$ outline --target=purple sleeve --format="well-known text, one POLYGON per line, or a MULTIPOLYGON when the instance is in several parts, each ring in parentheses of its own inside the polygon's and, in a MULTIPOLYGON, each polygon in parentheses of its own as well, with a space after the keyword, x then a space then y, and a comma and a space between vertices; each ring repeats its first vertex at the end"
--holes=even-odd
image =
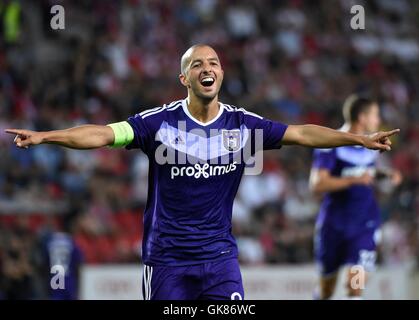
POLYGON ((263 146, 264 150, 277 149, 281 148, 282 147, 281 142, 282 139, 288 126, 284 124, 277 122, 269 120, 263 119, 263 138, 264 144, 263 146))
POLYGON ((150 129, 150 125, 147 121, 148 118, 144 119, 140 114, 136 114, 136 115, 128 118, 127 121, 133 129, 134 133, 134 138, 132 142, 125 147, 129 150, 132 149, 140 148, 143 152, 147 154, 151 147, 154 137, 150 129))
POLYGON ((288 126, 279 122, 274 121, 257 116, 249 115, 245 115, 245 123, 248 128, 254 130, 256 135, 259 129, 261 129, 263 133, 263 150, 280 149, 282 146, 281 141, 288 126))
POLYGON ((314 168, 321 169, 325 169, 332 170, 335 165, 336 159, 335 154, 335 150, 333 149, 315 149, 313 155, 313 163, 312 167, 314 168))

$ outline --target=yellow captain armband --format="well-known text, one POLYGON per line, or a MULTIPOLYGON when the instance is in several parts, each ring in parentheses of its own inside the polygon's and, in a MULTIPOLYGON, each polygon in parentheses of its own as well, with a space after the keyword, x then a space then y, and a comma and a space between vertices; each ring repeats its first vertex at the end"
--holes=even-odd
POLYGON ((115 148, 119 147, 123 147, 126 146, 132 142, 134 138, 134 132, 130 124, 126 121, 121 121, 123 122, 120 122, 108 124, 112 129, 114 133, 115 138, 114 139, 114 143, 109 146, 115 148))

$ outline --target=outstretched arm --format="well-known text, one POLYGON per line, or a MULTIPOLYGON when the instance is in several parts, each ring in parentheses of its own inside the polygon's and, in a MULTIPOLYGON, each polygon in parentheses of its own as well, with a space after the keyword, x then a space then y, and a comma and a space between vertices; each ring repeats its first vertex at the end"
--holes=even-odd
POLYGON ((27 148, 32 145, 36 145, 44 143, 61 145, 69 148, 80 149, 89 149, 98 148, 113 144, 115 138, 113 129, 109 126, 95 125, 84 125, 75 127, 63 130, 59 130, 39 132, 21 129, 6 129, 6 133, 16 134, 14 141, 17 147, 23 148, 27 148))
POLYGON ((340 131, 316 125, 289 125, 282 139, 281 143, 285 145, 300 145, 317 148, 329 148, 350 145, 360 145, 370 149, 385 151, 391 150, 391 142, 389 137, 399 132, 401 130, 397 129, 385 132, 379 132, 369 135, 359 135, 340 131))

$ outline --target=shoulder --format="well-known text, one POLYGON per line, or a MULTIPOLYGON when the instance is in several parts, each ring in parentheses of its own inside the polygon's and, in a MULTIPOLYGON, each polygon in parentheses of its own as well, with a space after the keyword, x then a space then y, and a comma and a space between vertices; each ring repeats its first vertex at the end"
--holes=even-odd
POLYGON ((167 119, 167 115, 172 112, 181 108, 182 104, 182 100, 178 100, 172 102, 168 104, 165 104, 161 106, 147 109, 136 114, 128 119, 128 122, 140 122, 144 123, 148 125, 159 125, 167 119))
POLYGON ((336 157, 336 148, 316 148, 318 149, 314 149, 313 154, 316 157, 336 157))
POLYGON ((224 105, 224 110, 229 114, 233 116, 237 116, 245 118, 252 118, 261 120, 264 118, 263 117, 255 113, 249 111, 244 108, 222 103, 223 107, 224 105))
POLYGON ((160 117, 164 115, 168 112, 174 111, 175 110, 182 106, 182 100, 178 100, 170 103, 169 104, 165 104, 161 106, 147 109, 141 112, 138 113, 133 116, 139 118, 144 119, 151 118, 151 119, 160 117))
POLYGON ((336 148, 323 148, 321 149, 314 149, 313 156, 313 167, 317 168, 321 168, 331 170, 335 167, 337 159, 336 154, 336 148))

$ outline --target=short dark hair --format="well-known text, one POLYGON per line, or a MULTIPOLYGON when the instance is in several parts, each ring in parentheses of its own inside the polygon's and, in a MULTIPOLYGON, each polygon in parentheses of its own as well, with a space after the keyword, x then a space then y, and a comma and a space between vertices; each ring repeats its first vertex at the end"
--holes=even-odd
POLYGON ((355 94, 351 94, 345 101, 343 105, 343 115, 345 122, 350 123, 356 122, 358 119, 360 114, 367 111, 375 102, 374 100, 364 97, 359 96, 355 94))

